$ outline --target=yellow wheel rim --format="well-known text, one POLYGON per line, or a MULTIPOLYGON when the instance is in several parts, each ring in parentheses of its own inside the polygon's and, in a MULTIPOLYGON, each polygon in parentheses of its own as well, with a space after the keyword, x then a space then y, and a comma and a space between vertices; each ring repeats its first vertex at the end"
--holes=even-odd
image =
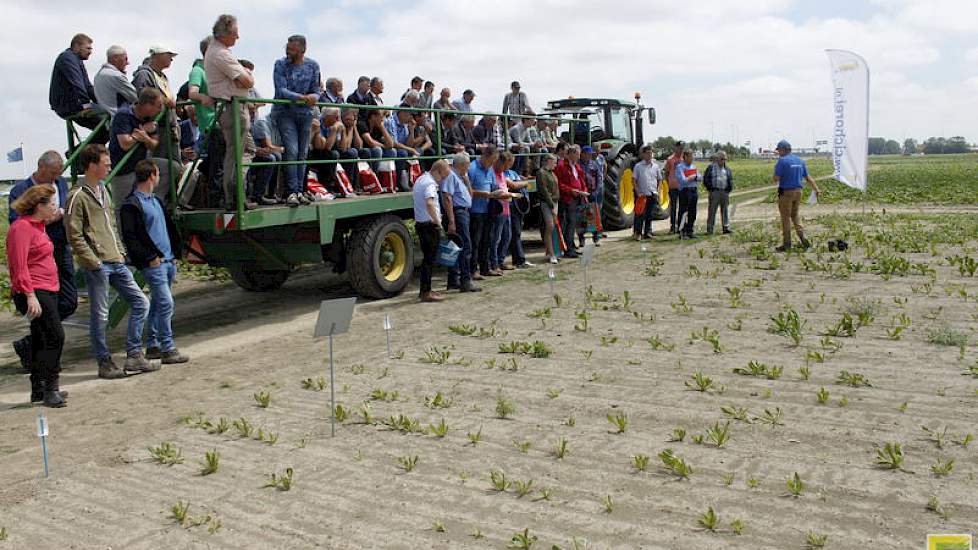
POLYGON ((624 215, 633 214, 635 204, 633 192, 632 172, 632 168, 626 168, 622 173, 619 184, 620 202, 624 215))
POLYGON ((407 259, 406 244, 403 239, 399 234, 391 232, 386 235, 381 245, 379 256, 379 263, 380 271, 386 281, 392 282, 397 281, 403 274, 406 268, 407 259))

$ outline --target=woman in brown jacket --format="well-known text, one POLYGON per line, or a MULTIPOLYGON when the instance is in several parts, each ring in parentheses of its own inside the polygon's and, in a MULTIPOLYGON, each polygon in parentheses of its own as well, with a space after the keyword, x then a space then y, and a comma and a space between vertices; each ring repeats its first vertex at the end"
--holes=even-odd
POLYGON ((553 240, 553 231, 558 210, 557 200, 559 193, 557 179, 553 171, 556 165, 557 159, 554 155, 548 154, 543 157, 542 164, 537 176, 537 192, 540 202, 541 217, 543 221, 542 230, 542 235, 549 263, 554 264, 558 263, 555 251, 555 244, 553 240))

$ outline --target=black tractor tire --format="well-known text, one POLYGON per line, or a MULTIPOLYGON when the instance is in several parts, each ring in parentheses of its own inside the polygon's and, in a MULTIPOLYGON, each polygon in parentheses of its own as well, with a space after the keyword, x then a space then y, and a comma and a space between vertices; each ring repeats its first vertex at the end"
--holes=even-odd
POLYGON ((235 265, 228 268, 232 280, 241 288, 248 291, 261 292, 275 290, 281 287, 289 277, 291 271, 285 270, 254 270, 242 265, 235 265))
POLYGON ((362 221, 353 229, 346 248, 347 252, 346 267, 351 284, 358 294, 365 297, 377 299, 389 298, 398 294, 407 286, 413 274, 414 265, 414 247, 412 238, 403 221, 395 215, 380 215, 362 221))
MULTIPOLYGON (((630 177, 635 158, 630 152, 624 151, 616 158, 608 163, 604 180, 603 203, 601 214, 602 227, 606 230, 619 230, 633 227, 633 217, 634 201, 630 199, 627 205, 622 204, 621 196, 622 176, 630 177)), ((631 189, 632 184, 630 180, 626 182, 626 189, 631 189)))

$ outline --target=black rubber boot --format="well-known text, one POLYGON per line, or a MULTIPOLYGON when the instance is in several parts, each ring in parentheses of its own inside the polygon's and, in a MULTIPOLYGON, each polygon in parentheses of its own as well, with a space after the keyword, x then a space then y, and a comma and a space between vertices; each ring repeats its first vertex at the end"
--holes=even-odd
POLYGON ((55 376, 55 381, 53 384, 49 381, 43 393, 43 403, 45 407, 58 408, 65 407, 67 404, 60 391, 57 390, 57 379, 55 376))
MULTIPOLYGON (((45 385, 40 381, 40 377, 35 375, 31 375, 32 390, 31 395, 31 403, 43 402, 49 406, 46 399, 45 385)), ((48 382, 48 387, 52 393, 56 394, 63 400, 68 399, 68 392, 59 390, 59 375, 55 375, 52 381, 48 382)))

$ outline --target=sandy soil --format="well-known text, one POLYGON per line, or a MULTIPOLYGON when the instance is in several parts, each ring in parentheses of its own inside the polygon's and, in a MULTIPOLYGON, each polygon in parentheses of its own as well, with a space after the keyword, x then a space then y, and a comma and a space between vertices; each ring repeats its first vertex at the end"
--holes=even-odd
MULTIPOLYGON (((329 438, 329 393, 303 389, 301 380, 326 376, 325 342, 310 338, 319 301, 352 293, 342 279, 307 268, 274 294, 249 294, 229 284, 180 282, 177 295, 176 338, 193 363, 119 381, 97 380, 85 333, 70 330, 64 384, 71 393, 69 408, 49 411, 51 477, 40 479, 40 447, 33 428, 37 410, 27 406, 27 378, 8 365, 0 378, 0 525, 10 532, 0 548, 504 548, 527 527, 540 547, 586 548, 753 549, 802 548, 809 528, 828 535, 827 548, 921 548, 927 533, 971 532, 978 523, 977 444, 935 446, 921 425, 960 435, 975 431, 978 380, 959 374, 975 360, 974 335, 962 361, 957 348, 927 344, 926 330, 943 322, 972 331, 976 306, 942 290, 951 282, 976 287, 948 266, 938 266, 938 282, 927 296, 910 290, 927 279, 917 275, 886 280, 866 272, 841 281, 803 270, 794 258, 777 270, 756 269, 744 246, 727 237, 684 244, 660 236, 644 250, 621 233, 599 248, 589 275, 595 290, 618 300, 592 304, 587 332, 574 329, 585 306, 582 271, 577 263, 561 263, 555 288, 563 303, 543 322, 527 314, 553 304, 544 267, 489 281, 480 295, 452 294, 444 304, 417 304, 414 289, 393 300, 358 303, 351 333, 336 338, 337 402, 355 410, 375 389, 399 393, 395 402, 372 401, 373 416, 408 415, 425 427, 442 419, 451 427, 446 437, 400 433, 353 415, 329 438), (833 353, 821 349, 819 331, 838 320, 850 297, 879 298, 885 311, 833 353), (724 423, 721 405, 749 408, 749 420, 780 407, 784 425, 731 421, 731 439, 722 448, 690 441, 718 421, 724 423), (279 437, 275 445, 183 425, 177 418, 199 414, 213 421, 244 418, 279 437), (766 329, 783 304, 792 304, 809 324, 800 348, 766 329), (497 345, 515 340, 543 341, 555 351, 549 358, 516 357, 517 371, 486 367, 510 359, 497 345), (902 442, 905 472, 874 467, 876 444, 902 442), (524 497, 490 490, 491 469, 504 471, 510 480, 533 480, 532 491, 524 497), (188 500, 192 518, 220 518, 221 527, 210 535, 207 526, 180 526, 170 516, 170 506, 188 500), (680 481, 665 471, 656 454, 669 447, 695 468, 690 480, 680 481), (739 376, 730 371, 753 360, 785 367, 779 380, 739 376), (152 461, 147 448, 169 440, 182 450, 184 463, 166 467, 152 461), (264 487, 268 474, 294 468, 294 486, 287 492, 264 487), (695 371, 711 377, 724 393, 690 391, 684 384, 695 371), (495 335, 483 338, 454 335, 447 326, 464 323, 488 329, 495 320, 495 335), (891 317, 904 312, 914 321, 899 341, 885 337, 891 317), (864 374, 873 387, 852 388, 834 383, 840 369, 864 374), (394 319, 393 347, 403 358, 387 359, 382 321, 386 313, 394 319), (417 360, 434 346, 451 348, 448 365, 426 364, 417 360), (756 280, 759 286, 744 288, 744 307, 731 308, 724 289, 756 280), (205 451, 220 451, 220 469, 210 476, 198 475, 205 451), (718 331, 723 353, 689 336, 705 327, 718 331), (701 529, 696 519, 711 506, 720 514, 720 532, 701 529), (797 374, 809 349, 823 351, 825 363, 812 363, 809 381, 797 374), (806 487, 798 499, 787 496, 785 480, 797 471, 806 487), (939 457, 957 460, 949 477, 935 477, 930 468, 939 457), (616 435, 606 416, 626 412, 628 431, 616 435), (948 520, 924 508, 932 494, 951 512, 948 520), (500 394, 517 409, 504 421, 494 411, 500 394), (452 406, 432 410, 424 402, 441 390, 452 406), (648 470, 639 473, 631 464, 637 453, 650 456, 648 470), (272 395, 268 408, 258 408, 252 394, 263 389, 272 395), (567 438, 569 453, 561 460, 552 454, 558 438, 567 438), (653 254, 663 261, 658 276, 643 273, 653 254), (397 458, 418 455, 414 471, 404 472, 397 458), (676 346, 672 351, 651 349, 652 335, 676 346), (677 425, 688 431, 684 442, 667 441, 677 425), (819 405, 814 394, 822 386, 831 393, 827 404, 819 405), (714 249, 731 254, 737 264, 714 260, 714 249), (735 517, 746 523, 741 536, 729 530, 735 517), (466 435, 481 430, 482 441, 473 446, 466 435), (540 487, 553 490, 549 500, 538 500, 540 487), (601 500, 610 495, 615 507, 609 514, 601 500), (692 311, 679 312, 680 293, 692 311), (620 308, 625 289, 633 304, 620 308), (522 453, 513 441, 531 443, 522 453)), ((24 327, 8 315, 0 325, 0 341, 11 341, 24 327)), ((738 219, 771 218, 771 205, 743 206, 738 219)), ((13 353, 5 345, 0 360, 12 365, 13 353)), ((121 349, 121 331, 115 331, 113 349, 121 349)))

